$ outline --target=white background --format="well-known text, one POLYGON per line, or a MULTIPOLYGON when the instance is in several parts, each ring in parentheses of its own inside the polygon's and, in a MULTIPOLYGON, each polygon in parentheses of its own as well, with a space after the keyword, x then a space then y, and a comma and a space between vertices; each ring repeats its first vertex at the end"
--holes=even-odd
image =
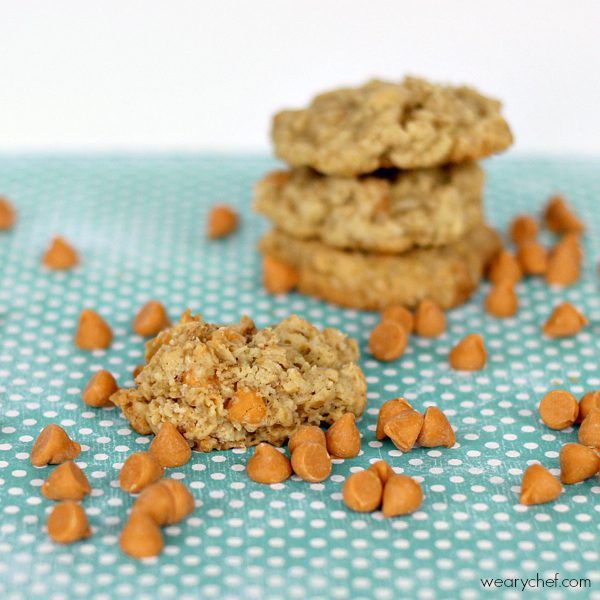
POLYGON ((374 76, 398 79, 408 72, 437 80, 471 84, 503 100, 521 152, 600 153, 600 0, 507 0, 418 0, 318 1, 86 0, 0 1, 0 150, 269 150, 268 132, 270 115, 279 108, 303 105, 315 92, 342 84, 356 84, 374 76))

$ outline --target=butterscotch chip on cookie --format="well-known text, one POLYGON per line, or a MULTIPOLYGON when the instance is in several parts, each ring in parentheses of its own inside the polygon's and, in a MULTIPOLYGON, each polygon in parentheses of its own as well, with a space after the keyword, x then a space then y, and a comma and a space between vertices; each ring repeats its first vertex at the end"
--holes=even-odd
POLYGON ((461 304, 469 298, 476 288, 487 263, 497 252, 500 247, 500 241, 495 231, 484 225, 479 225, 458 241, 443 247, 411 250, 399 255, 385 255, 335 249, 320 242, 297 239, 275 230, 263 237, 259 245, 261 252, 293 266, 298 272, 298 291, 321 298, 339 305, 369 310, 381 310, 392 304, 397 304, 411 307, 415 306, 424 298, 428 298, 444 309, 461 304))
POLYGON ((110 399, 120 407, 138 432, 158 432, 164 422, 173 425, 194 448, 203 451, 250 446, 263 442, 281 446, 300 426, 334 422, 348 411, 361 416, 366 402, 366 385, 364 376, 358 364, 357 343, 335 329, 320 330, 298 316, 291 316, 274 326, 258 330, 250 318, 244 316, 239 324, 224 326, 210 324, 185 312, 179 324, 162 332, 147 344, 146 365, 136 378, 136 387, 117 391, 110 399))
POLYGON ((276 155, 292 166, 308 166, 328 175, 353 175, 369 173, 383 167, 410 169, 476 160, 505 149, 512 143, 512 134, 500 112, 502 107, 498 101, 485 97, 469 87, 455 87, 433 84, 421 79, 409 77, 398 83, 374 80, 355 88, 343 88, 317 95, 307 108, 299 110, 285 110, 274 116, 272 132, 276 155))
POLYGON ((343 249, 356 249, 377 252, 399 253, 414 247, 439 246, 454 242, 483 221, 482 198, 484 175, 480 167, 473 162, 460 165, 410 171, 384 170, 365 177, 326 177, 310 169, 293 169, 283 179, 279 171, 268 175, 256 186, 255 209, 268 217, 277 229, 293 237, 318 240, 330 246, 343 249))

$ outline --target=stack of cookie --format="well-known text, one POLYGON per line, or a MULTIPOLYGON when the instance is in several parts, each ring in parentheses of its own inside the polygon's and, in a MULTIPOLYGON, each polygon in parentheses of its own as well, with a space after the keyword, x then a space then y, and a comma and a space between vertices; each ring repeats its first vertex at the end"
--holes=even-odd
POLYGON ((500 112, 501 104, 469 88, 435 85, 419 79, 407 78, 398 84, 372 81, 361 87, 336 90, 317 96, 306 109, 282 111, 274 117, 273 133, 276 155, 290 165, 290 169, 269 174, 257 184, 255 208, 270 219, 275 228, 261 240, 259 248, 265 258, 265 284, 273 292, 297 286, 298 291, 346 306, 377 311, 391 305, 414 306, 427 297, 446 309, 464 302, 476 288, 486 265, 501 246, 497 234, 485 223, 482 200, 484 173, 475 161, 505 149, 513 142, 511 132, 500 112))

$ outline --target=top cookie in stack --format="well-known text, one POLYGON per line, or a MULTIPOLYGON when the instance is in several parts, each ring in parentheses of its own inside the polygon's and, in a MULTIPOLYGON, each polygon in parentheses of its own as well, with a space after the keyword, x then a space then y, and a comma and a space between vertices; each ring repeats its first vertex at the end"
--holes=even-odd
MULTIPOLYGON (((476 288, 486 263, 499 249, 498 235, 485 224, 482 205, 484 174, 475 161, 506 148, 513 142, 511 132, 500 112, 501 104, 466 87, 438 86, 416 78, 407 78, 399 84, 373 81, 361 87, 337 90, 317 96, 307 109, 282 111, 274 117, 273 132, 276 154, 293 168, 268 175, 257 186, 255 207, 273 222, 275 229, 261 240, 260 248, 267 260, 266 267, 276 273, 285 273, 289 284, 297 284, 299 290, 343 305, 376 310, 394 304, 413 306, 426 296, 446 308, 463 302, 476 288)), ((266 287, 282 288, 272 285, 272 274, 265 273, 266 287)))

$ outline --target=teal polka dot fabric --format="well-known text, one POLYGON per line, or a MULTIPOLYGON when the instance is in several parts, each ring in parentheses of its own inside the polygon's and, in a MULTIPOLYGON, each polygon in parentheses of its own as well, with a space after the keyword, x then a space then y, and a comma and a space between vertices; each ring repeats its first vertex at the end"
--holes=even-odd
POLYGON ((250 210, 253 183, 276 163, 265 157, 223 155, 64 157, 6 156, 0 156, 0 192, 13 200, 20 218, 14 231, 0 233, 0 597, 9 600, 44 598, 54 600, 263 599, 523 598, 522 585, 510 580, 559 578, 553 587, 526 589, 547 598, 600 597, 600 485, 598 477, 570 487, 553 503, 526 508, 517 502, 521 476, 526 467, 537 460, 557 474, 560 446, 577 438, 577 430, 551 431, 540 422, 536 405, 547 390, 564 387, 578 396, 600 386, 600 296, 596 265, 600 251, 600 162, 593 160, 504 158, 487 161, 487 204, 490 221, 503 232, 515 213, 538 212, 550 193, 563 190, 587 224, 584 275, 575 286, 552 290, 537 278, 518 283, 520 309, 516 317, 498 321, 482 310, 488 283, 467 304, 448 313, 448 331, 438 339, 411 338, 407 352, 397 361, 381 364, 368 355, 367 339, 379 316, 373 313, 342 309, 302 295, 270 296, 262 290, 257 240, 268 224, 250 210), (295 478, 267 487, 248 480, 244 468, 251 451, 196 453, 185 467, 168 470, 168 475, 184 482, 195 496, 197 508, 189 519, 165 529, 165 549, 159 557, 138 562, 122 554, 117 541, 134 498, 118 488, 119 469, 129 453, 147 448, 150 439, 135 433, 116 408, 91 409, 81 402, 81 391, 94 371, 107 367, 123 386, 132 386, 131 372, 142 360, 144 340, 132 333, 131 322, 137 309, 149 299, 162 300, 174 320, 187 306, 210 321, 231 322, 248 313, 262 327, 295 312, 322 327, 337 327, 359 340, 368 387, 368 408, 359 423, 363 443, 359 458, 334 461, 331 479, 312 485, 295 478), (93 537, 70 546, 55 545, 47 536, 44 523, 53 503, 40 495, 40 486, 53 467, 35 468, 29 462, 30 447, 43 425, 60 423, 83 448, 78 460, 94 490, 83 503, 93 530, 93 537), (409 517, 384 519, 381 513, 359 514, 346 510, 340 492, 347 475, 380 458, 421 482, 426 498, 420 510, 409 517), (374 432, 380 403, 401 394, 420 410, 437 404, 456 428, 457 444, 454 449, 416 449, 404 455, 388 441, 377 442, 374 432), (114 342, 107 351, 82 352, 73 345, 73 334, 82 308, 97 309, 114 329, 114 342), (446 358, 454 343, 473 330, 483 334, 490 355, 486 368, 474 374, 451 371, 446 358), (576 337, 553 341, 542 336, 539 328, 559 301, 570 301, 586 314, 591 324, 576 337), (68 238, 80 252, 83 263, 71 272, 52 272, 41 267, 41 253, 55 233, 68 238), (204 234, 208 207, 216 202, 233 204, 241 214, 240 230, 225 240, 208 241, 204 234), (490 579, 503 580, 502 586, 485 587, 490 579))

